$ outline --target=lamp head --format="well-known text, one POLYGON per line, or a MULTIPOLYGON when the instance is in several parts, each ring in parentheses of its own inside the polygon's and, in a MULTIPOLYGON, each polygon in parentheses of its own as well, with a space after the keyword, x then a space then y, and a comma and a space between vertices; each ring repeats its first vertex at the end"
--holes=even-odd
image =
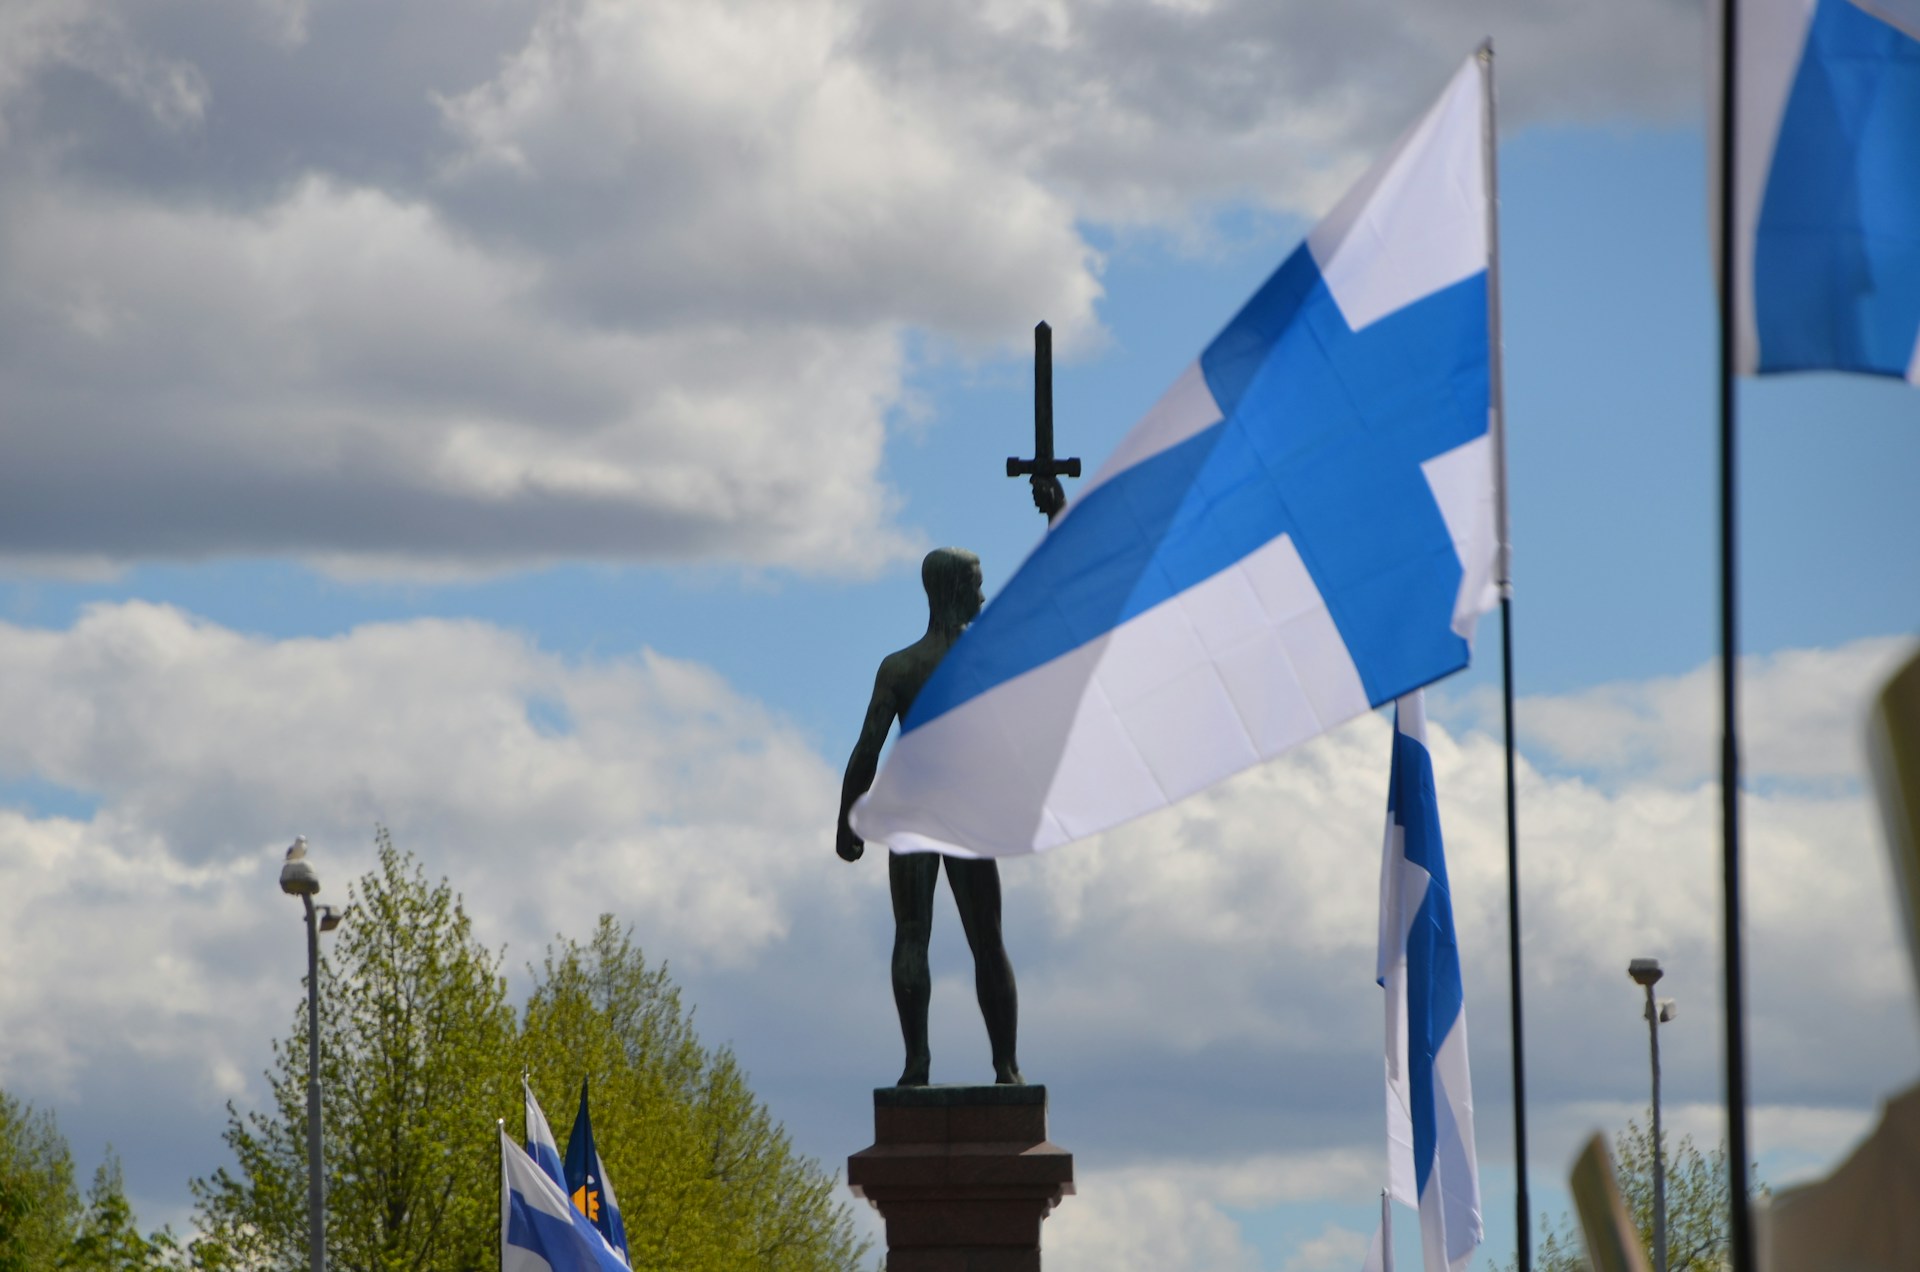
POLYGON ((342 912, 329 905, 316 906, 319 932, 331 932, 339 926, 344 916, 342 912))
POLYGON ((298 836, 287 852, 280 876, 280 888, 289 895, 310 897, 321 889, 317 873, 311 864, 306 860, 307 848, 304 836, 298 836))
POLYGON ((1635 958, 1629 963, 1628 974, 1637 984, 1650 987, 1661 979, 1663 973, 1657 959, 1649 958, 1635 958))

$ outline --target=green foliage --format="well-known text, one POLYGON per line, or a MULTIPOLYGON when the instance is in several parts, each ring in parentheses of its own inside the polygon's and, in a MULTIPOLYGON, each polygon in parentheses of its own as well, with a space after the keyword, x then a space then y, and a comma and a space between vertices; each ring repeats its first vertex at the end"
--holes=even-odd
MULTIPOLYGON (((1663 1133, 1666 1142, 1665 1169, 1668 1252, 1668 1272, 1721 1272, 1730 1266, 1731 1250, 1729 1195, 1725 1145, 1703 1154, 1686 1135, 1676 1143, 1663 1133)), ((1623 1200, 1652 1262, 1654 1137, 1650 1128, 1630 1119, 1626 1128, 1615 1137, 1613 1153, 1616 1176, 1623 1200)), ((1557 1226, 1541 1215, 1540 1238, 1532 1265, 1539 1272, 1587 1272, 1589 1265, 1576 1222, 1564 1213, 1557 1226)), ((1766 1187, 1755 1181, 1755 1196, 1764 1194, 1766 1187)))
POLYGON ((166 1231, 143 1237, 136 1226, 134 1213, 125 1195, 121 1161, 110 1150, 106 1159, 97 1170, 79 1219, 77 1232, 55 1265, 64 1272, 164 1272, 179 1265, 184 1257, 171 1233, 166 1231))
MULTIPOLYGON (((497 1263, 499 1204, 494 1116, 512 1105, 514 1018, 496 958, 472 940, 470 920, 445 882, 430 887, 419 867, 380 833, 377 868, 349 888, 348 917, 321 968, 321 1069, 329 1267, 340 1272, 456 1272, 497 1263)), ((246 1268, 304 1268, 307 1261, 306 1127, 307 1031, 304 996, 289 1037, 276 1045, 272 1109, 242 1117, 229 1106, 228 1140, 239 1168, 196 1183, 201 1263, 246 1268)))
POLYGON ((110 1149, 83 1204, 76 1190, 70 1149, 50 1113, 36 1112, 0 1091, 0 1272, 163 1272, 181 1266, 183 1255, 169 1231, 141 1237, 125 1194, 120 1162, 110 1149))
POLYGON ((591 1081, 596 1142, 617 1190, 635 1268, 811 1270, 856 1267, 865 1255, 830 1175, 794 1153, 788 1137, 751 1093, 732 1053, 702 1049, 665 967, 652 968, 610 916, 602 916, 590 942, 551 949, 525 1014, 524 1054, 537 1095, 562 1134, 570 1125, 582 1077, 591 1081))
MULTIPOLYGON (((783 1132, 751 1094, 731 1053, 704 1050, 665 968, 653 968, 608 917, 588 942, 551 950, 519 1027, 494 955, 474 941, 470 921, 445 881, 435 885, 381 833, 378 866, 351 888, 349 913, 321 968, 321 1037, 329 1266, 332 1272, 470 1272, 499 1266, 499 1150, 496 1120, 505 1118, 519 1139, 523 1064, 562 1133, 570 1125, 582 1077, 592 1081, 596 1138, 617 1190, 636 1267, 700 1272, 755 1268, 799 1272, 855 1267, 865 1254, 829 1175, 795 1154, 783 1132)), ((196 1272, 298 1272, 306 1267, 306 1020, 303 994, 289 1037, 275 1046, 272 1106, 243 1116, 230 1106, 226 1137, 237 1166, 196 1182, 198 1236, 189 1253, 196 1272)))
POLYGON ((31 1109, 0 1090, 0 1272, 40 1272, 54 1266, 68 1242, 79 1205, 69 1148, 50 1113, 31 1109))

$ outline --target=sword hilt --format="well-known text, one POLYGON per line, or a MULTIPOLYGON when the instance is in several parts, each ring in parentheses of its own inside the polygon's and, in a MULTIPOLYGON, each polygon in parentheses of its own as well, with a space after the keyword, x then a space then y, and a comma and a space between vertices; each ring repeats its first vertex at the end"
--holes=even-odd
POLYGON ((1041 464, 1045 466, 1045 475, 1078 478, 1082 476, 1082 461, 1078 456, 1056 461, 1051 455, 1028 460, 1009 457, 1006 462, 1006 475, 1010 477, 1035 475, 1041 464))

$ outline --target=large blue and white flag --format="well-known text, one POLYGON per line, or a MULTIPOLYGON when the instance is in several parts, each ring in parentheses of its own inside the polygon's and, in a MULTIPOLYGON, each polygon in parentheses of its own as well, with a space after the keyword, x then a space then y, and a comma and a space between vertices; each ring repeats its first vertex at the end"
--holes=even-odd
POLYGON ((515 1145, 501 1126, 502 1173, 501 1272, 627 1272, 627 1265, 599 1233, 570 1203, 562 1188, 536 1164, 531 1156, 515 1145))
POLYGON ((1900 377, 1920 385, 1920 0, 1738 0, 1734 207, 1737 367, 1743 374, 1838 369, 1900 377))
POLYGON ((1477 56, 1460 70, 1436 104, 1333 209, 1126 437, 917 695, 885 767, 852 816, 859 834, 899 850, 1000 857, 1049 848, 1162 807, 1466 665, 1476 618, 1498 602, 1495 459, 1489 408, 1489 133, 1483 65, 1477 56))
POLYGON ((564 1185, 563 1163, 553 1132, 524 1075, 523 1088, 525 1104, 525 1151, 557 1185, 564 1185))
POLYGON ((1425 1272, 1458 1272, 1483 1238, 1462 983, 1431 759, 1426 746, 1423 693, 1415 692, 1397 702, 1381 882, 1378 978, 1385 991, 1389 1194, 1419 1211, 1425 1272))

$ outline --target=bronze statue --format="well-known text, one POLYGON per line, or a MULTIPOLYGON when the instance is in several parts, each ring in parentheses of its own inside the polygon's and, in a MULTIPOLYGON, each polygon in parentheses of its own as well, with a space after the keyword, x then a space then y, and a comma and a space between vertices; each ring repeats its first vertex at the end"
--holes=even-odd
MULTIPOLYGON (((930 1066, 927 1026, 931 984, 927 958, 936 885, 943 861, 975 965, 977 994, 989 1038, 996 1084, 1023 1084, 1016 1060, 1017 996, 1013 972, 1002 938, 1000 884, 996 861, 947 857, 934 853, 889 853, 889 877, 896 931, 892 957, 892 981, 906 1052, 906 1064, 897 1086, 927 1086, 930 1066)), ((930 611, 927 631, 918 641, 887 656, 881 663, 860 736, 846 767, 835 849, 845 861, 862 857, 865 844, 849 825, 848 811, 874 780, 881 751, 895 719, 904 719, 917 695, 957 637, 978 614, 984 602, 979 559, 964 550, 943 547, 926 555, 921 572, 930 611)))

